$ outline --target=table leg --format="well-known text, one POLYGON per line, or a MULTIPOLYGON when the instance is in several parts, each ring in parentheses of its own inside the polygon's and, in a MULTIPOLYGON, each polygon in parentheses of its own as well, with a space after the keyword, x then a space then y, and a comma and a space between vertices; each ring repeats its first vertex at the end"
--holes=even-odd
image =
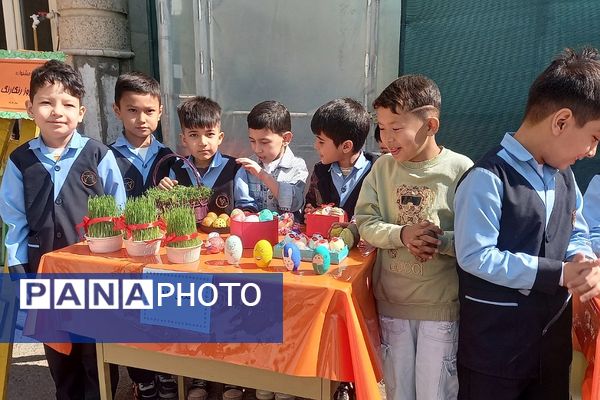
POLYGON ((100 400, 112 400, 111 380, 110 371, 110 365, 105 362, 104 351, 103 343, 96 343, 96 351, 98 370, 98 375, 100 395, 100 400))
POLYGON ((178 399, 181 400, 185 400, 185 392, 184 377, 180 375, 177 376, 178 392, 178 399))

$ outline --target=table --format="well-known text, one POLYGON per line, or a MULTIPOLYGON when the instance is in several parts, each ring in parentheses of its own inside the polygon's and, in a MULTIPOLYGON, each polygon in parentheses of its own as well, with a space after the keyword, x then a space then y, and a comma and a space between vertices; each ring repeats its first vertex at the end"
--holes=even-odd
POLYGON ((600 349, 598 332, 600 331, 600 299, 595 298, 585 303, 580 302, 578 296, 574 296, 573 305, 573 314, 574 348, 581 350, 587 360, 588 365, 582 387, 582 400, 592 400, 600 398, 600 368, 594 368, 596 358, 600 359, 600 349))
MULTIPOLYGON (((85 244, 81 243, 43 255, 40 265, 41 273, 104 272, 140 272, 145 266, 179 271, 217 273, 260 273, 283 272, 284 292, 284 338, 282 344, 178 343, 127 344, 97 344, 98 360, 101 389, 102 399, 111 399, 106 363, 141 367, 182 376, 197 377, 222 382, 283 392, 311 398, 329 399, 338 381, 355 381, 358 400, 380 398, 377 382, 381 379, 380 346, 377 317, 371 286, 371 274, 375 254, 363 258, 355 248, 340 265, 332 265, 328 274, 320 276, 313 272, 310 263, 303 262, 298 273, 288 273, 280 259, 274 259, 268 270, 259 269, 252 261, 252 249, 245 250, 239 267, 227 265, 224 254, 202 254, 200 263, 176 265, 168 263, 164 248, 158 257, 128 258, 124 249, 106 256, 91 254, 85 244)), ((69 352, 70 344, 50 344, 58 351, 69 352)))

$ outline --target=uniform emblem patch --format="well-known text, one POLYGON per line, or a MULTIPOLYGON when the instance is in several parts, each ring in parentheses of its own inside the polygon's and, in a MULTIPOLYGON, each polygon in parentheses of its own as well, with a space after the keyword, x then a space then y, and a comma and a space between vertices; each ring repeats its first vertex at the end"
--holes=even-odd
POLYGON ((129 178, 125 178, 124 181, 125 188, 128 192, 134 189, 135 185, 135 183, 133 179, 129 178))
POLYGON ((230 197, 225 194, 221 193, 216 197, 215 202, 216 206, 219 208, 223 209, 227 208, 230 204, 231 203, 229 198, 230 197))
POLYGON ((80 178, 82 182, 85 186, 90 187, 94 186, 97 182, 98 181, 98 177, 96 173, 92 171, 88 170, 87 170, 82 173, 80 178))

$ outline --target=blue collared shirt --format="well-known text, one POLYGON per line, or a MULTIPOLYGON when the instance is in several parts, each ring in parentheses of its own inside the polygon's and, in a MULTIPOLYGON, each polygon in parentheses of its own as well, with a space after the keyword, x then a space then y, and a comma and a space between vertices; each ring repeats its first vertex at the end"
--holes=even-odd
MULTIPOLYGON (((228 161, 228 159, 222 156, 219 150, 214 155, 208 168, 201 177, 201 183, 205 186, 212 189, 216 181, 225 167, 228 161)), ((183 167, 189 175, 190 179, 194 186, 198 185, 197 179, 195 174, 191 167, 187 163, 183 163, 183 167)), ((193 165, 195 162, 193 156, 189 156, 188 159, 193 165)), ((170 176, 171 179, 175 179, 175 173, 171 171, 170 176)))
POLYGON ((124 135, 120 135, 112 146, 114 149, 120 153, 139 171, 143 178, 144 184, 146 184, 147 179, 151 172, 154 161, 160 149, 166 147, 152 136, 151 143, 146 154, 145 158, 142 158, 139 153, 137 148, 131 145, 124 135))
MULTIPOLYGON (((496 284, 516 289, 531 289, 535 281, 538 268, 538 255, 500 251, 497 247, 502 210, 503 182, 491 172, 482 168, 475 168, 465 178, 458 188, 455 198, 455 242, 457 258, 461 268, 473 275, 496 284)), ((547 165, 540 166, 529 152, 510 134, 506 134, 501 142, 502 150, 497 154, 529 182, 545 205, 547 225, 555 201, 555 175, 559 171, 547 165)), ((589 244, 587 225, 582 215, 583 201, 580 191, 576 187, 576 218, 565 259, 569 259, 579 252, 591 258, 595 258, 589 244)))
POLYGON ((268 209, 279 212, 295 212, 301 209, 304 202, 304 188, 309 174, 304 160, 295 156, 290 148, 286 147, 284 154, 278 159, 267 165, 259 164, 279 183, 279 194, 276 199, 266 185, 257 177, 247 172, 244 168, 240 168, 235 177, 234 185, 235 207, 245 209, 251 208, 257 210, 268 209))
MULTIPOLYGON (((27 247, 29 230, 27 223, 23 187, 23 175, 9 158, 4 174, 0 191, 1 206, 0 211, 0 217, 9 227, 5 241, 9 266, 28 263, 27 247)), ((33 139, 29 142, 29 147, 49 174, 53 183, 54 199, 58 196, 73 164, 89 139, 75 131, 59 160, 55 161, 52 150, 48 148, 40 137, 33 139)), ((126 201, 126 196, 123 181, 114 155, 109 149, 98 165, 98 175, 102 182, 106 194, 114 195, 118 205, 123 208, 126 201)))
POLYGON ((340 167, 337 162, 332 163, 329 170, 332 177, 333 183, 340 197, 340 202, 339 206, 343 207, 348 198, 356 185, 367 172, 371 165, 371 161, 367 160, 362 151, 353 166, 352 170, 348 176, 344 176, 340 167))
POLYGON ((589 227, 591 244, 594 252, 598 257, 600 254, 600 175, 596 175, 590 182, 584 196, 584 205, 583 214, 589 227))

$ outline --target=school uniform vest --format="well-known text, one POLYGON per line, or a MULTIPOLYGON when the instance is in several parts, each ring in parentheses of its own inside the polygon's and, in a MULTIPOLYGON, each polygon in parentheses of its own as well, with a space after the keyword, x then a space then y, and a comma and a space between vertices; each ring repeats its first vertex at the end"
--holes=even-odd
MULTIPOLYGON (((230 214, 234 207, 234 178, 240 166, 235 162, 235 158, 227 155, 221 154, 226 163, 225 167, 221 171, 218 177, 215 181, 212 188, 213 193, 209 201, 208 212, 214 212, 218 215, 222 213, 230 214)), ((173 168, 175 172, 176 179, 180 185, 189 186, 197 185, 197 182, 192 182, 187 171, 183 166, 184 162, 178 159, 173 168)))
POLYGON ((87 202, 90 195, 104 195, 104 190, 97 167, 109 150, 104 145, 90 138, 85 145, 71 167, 64 183, 58 196, 54 200, 54 185, 50 175, 29 147, 29 143, 19 146, 10 156, 11 160, 22 174, 26 217, 29 228, 28 247, 29 272, 36 272, 42 255, 46 253, 78 242, 80 238, 75 226, 87 215, 87 202))
MULTIPOLYGON (((458 266, 459 284, 460 318, 458 356, 458 363, 478 372, 500 377, 521 379, 540 377, 540 365, 568 365, 571 358, 571 306, 566 288, 559 286, 560 268, 551 276, 538 274, 532 290, 527 295, 521 291, 494 284, 466 272, 458 266)), ((555 174, 555 202, 546 228, 546 206, 526 179, 496 153, 501 149, 497 148, 483 157, 473 168, 483 168, 497 176, 503 183, 502 213, 497 248, 502 251, 519 252, 546 258, 540 260, 540 266, 549 265, 558 266, 564 259, 572 232, 576 210, 576 185, 570 169, 560 171, 555 174)))
POLYGON ((166 160, 160 164, 157 171, 156 168, 161 159, 172 152, 169 148, 163 147, 159 149, 153 162, 148 176, 145 183, 141 173, 120 151, 113 147, 114 143, 109 146, 112 150, 123 178, 127 197, 137 197, 142 195, 148 188, 156 186, 162 178, 169 176, 169 172, 174 162, 174 158, 166 160), (156 176, 156 182, 154 182, 154 173, 156 176))
POLYGON ((314 165, 314 172, 318 179, 317 187, 322 199, 323 204, 327 204, 332 203, 340 207, 347 213, 348 218, 352 218, 354 214, 355 208, 362 184, 365 178, 368 174, 374 163, 379 156, 376 154, 364 152, 365 158, 371 162, 371 163, 367 170, 356 183, 346 201, 344 205, 340 206, 340 195, 333 182, 333 179, 330 172, 331 164, 323 164, 320 162, 314 165))

